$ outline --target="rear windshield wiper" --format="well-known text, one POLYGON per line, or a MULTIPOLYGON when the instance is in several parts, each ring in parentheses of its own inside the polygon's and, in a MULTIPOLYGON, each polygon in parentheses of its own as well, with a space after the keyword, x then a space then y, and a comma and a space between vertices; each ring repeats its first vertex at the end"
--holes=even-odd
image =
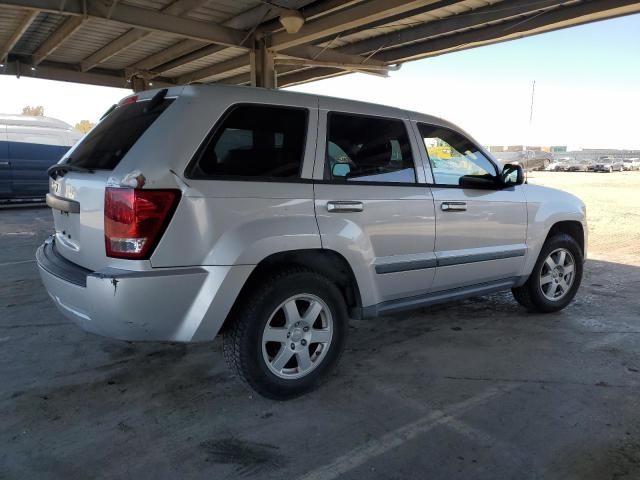
POLYGON ((48 168, 47 173, 51 178, 55 179, 59 176, 62 177, 66 172, 94 173, 94 170, 89 169, 68 164, 55 164, 48 168))

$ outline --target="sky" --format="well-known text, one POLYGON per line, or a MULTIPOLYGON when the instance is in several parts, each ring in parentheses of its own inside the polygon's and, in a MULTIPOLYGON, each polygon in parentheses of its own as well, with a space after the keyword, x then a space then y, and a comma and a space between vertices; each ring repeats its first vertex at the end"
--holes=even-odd
MULTIPOLYGON (((422 112, 445 118, 457 124, 485 145, 566 145, 572 148, 640 148, 640 15, 632 15, 498 44, 470 49, 408 63, 385 79, 363 74, 354 74, 293 87, 292 90, 374 102, 422 112), (535 80, 533 119, 530 123, 531 92, 535 80)), ((0 113, 20 113, 25 105, 43 105, 46 115, 61 119, 73 125, 84 118, 95 122, 108 107, 131 92, 127 90, 0 75, 0 113)))

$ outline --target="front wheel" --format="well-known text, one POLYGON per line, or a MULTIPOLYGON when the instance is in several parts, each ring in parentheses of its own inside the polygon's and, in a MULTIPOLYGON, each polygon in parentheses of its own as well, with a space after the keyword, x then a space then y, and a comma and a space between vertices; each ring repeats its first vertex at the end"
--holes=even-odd
POLYGON ((583 271, 583 256, 581 248, 573 237, 565 234, 558 234, 548 239, 545 243, 529 278, 523 286, 512 289, 513 295, 518 302, 530 311, 546 313, 562 310, 573 300, 581 282, 583 271))
POLYGON ((336 365, 341 355, 346 337, 348 317, 344 300, 338 288, 326 278, 310 270, 290 268, 263 278, 261 283, 253 282, 252 291, 240 299, 240 305, 223 337, 223 347, 225 358, 231 369, 254 390, 265 397, 281 400, 292 398, 312 390, 336 365))

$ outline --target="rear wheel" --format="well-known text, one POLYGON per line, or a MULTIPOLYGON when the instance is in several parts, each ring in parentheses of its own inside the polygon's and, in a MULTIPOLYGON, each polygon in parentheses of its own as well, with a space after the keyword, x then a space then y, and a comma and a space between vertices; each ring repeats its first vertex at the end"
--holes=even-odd
POLYGON ((224 354, 228 364, 235 373, 258 393, 272 399, 288 399, 310 391, 335 367, 342 353, 346 335, 348 318, 344 299, 336 286, 323 276, 305 269, 291 268, 279 272, 271 277, 264 278, 264 283, 254 283, 254 289, 260 289, 240 299, 242 303, 223 338, 224 354))
POLYGON ((512 289, 514 297, 518 302, 530 311, 541 312, 545 313, 558 311, 566 307, 573 299, 580 285, 583 272, 583 257, 581 249, 574 238, 565 234, 558 234, 548 239, 542 249, 535 266, 528 280, 523 286, 512 289))

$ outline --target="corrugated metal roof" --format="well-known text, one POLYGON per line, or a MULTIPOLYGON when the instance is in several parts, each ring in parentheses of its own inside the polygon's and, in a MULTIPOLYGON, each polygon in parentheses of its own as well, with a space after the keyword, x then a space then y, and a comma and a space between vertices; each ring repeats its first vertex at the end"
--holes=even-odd
POLYGON ((67 18, 63 15, 47 13, 40 13, 37 17, 26 31, 11 52, 20 55, 32 54, 62 23, 67 18))
POLYGON ((141 40, 132 44, 130 47, 120 52, 108 60, 100 65, 105 68, 122 69, 174 44, 181 40, 179 37, 162 34, 152 33, 141 40))
MULTIPOLYGON (((212 41, 203 39, 212 29, 205 31, 208 26, 221 25, 233 18, 234 27, 241 23, 245 32, 226 30, 231 38, 247 38, 257 25, 250 22, 266 21, 259 27, 268 33, 282 30, 277 20, 269 20, 278 14, 273 5, 282 4, 303 9, 312 19, 330 19, 337 11, 346 12, 350 9, 367 8, 369 0, 353 0, 340 3, 330 0, 280 0, 274 1, 252 0, 205 0, 186 3, 197 6, 181 16, 198 31, 197 40, 189 40, 190 32, 157 31, 158 23, 146 25, 149 30, 136 30, 129 23, 142 27, 144 12, 137 19, 120 18, 120 22, 107 18, 105 12, 123 5, 159 12, 174 4, 176 0, 121 0, 115 4, 103 3, 75 30, 50 49, 41 66, 54 77, 75 79, 98 84, 105 75, 103 84, 114 85, 131 73, 131 67, 152 56, 180 50, 179 56, 163 55, 154 65, 145 67, 160 75, 158 83, 171 83, 184 76, 247 54, 247 49, 236 47, 209 47, 212 41), (123 36, 129 41, 108 54, 100 54, 123 36), (91 56, 93 61, 83 63, 91 75, 77 76, 81 63, 91 56), (167 62, 166 72, 157 62, 167 62), (270 7, 271 17, 265 17, 270 7)), ((609 17, 640 11, 640 1, 606 0, 529 0, 520 2, 497 0, 459 0, 411 5, 411 10, 401 17, 390 11, 387 23, 378 17, 370 23, 340 30, 339 25, 324 36, 318 35, 315 41, 301 42, 340 52, 356 52, 361 41, 365 45, 375 44, 374 38, 399 42, 374 46, 378 53, 371 58, 401 59, 418 58, 455 48, 494 42, 609 17), (472 33, 491 30, 492 25, 513 21, 521 15, 531 26, 501 33, 485 38, 480 34, 476 40, 472 33), (419 36, 411 37, 416 26, 429 26, 450 18, 461 19, 460 28, 435 29, 432 36, 427 29, 422 28, 419 36), (551 9, 560 6, 565 12, 576 11, 574 16, 559 17, 548 25, 544 23, 548 13, 539 18, 536 8, 551 9), (389 34, 404 31, 402 43, 389 34), (451 41, 432 43, 438 37, 451 37, 451 41), (414 48, 404 58, 402 51, 406 46, 414 48), (487 22, 485 15, 488 10, 493 14, 487 22), (460 44, 455 43, 460 34, 460 44)), ((33 54, 58 31, 70 14, 78 15, 79 11, 66 11, 62 13, 39 13, 11 50, 9 60, 19 60, 22 65, 29 65, 33 54)), ((0 9, 0 52, 30 10, 12 7, 8 0, 0 9)), ((249 72, 248 64, 237 68, 238 62, 230 62, 230 69, 206 78, 198 78, 194 81, 217 81, 249 72)), ((293 81, 292 71, 305 72, 295 81, 306 81, 316 69, 301 66, 297 68, 283 68, 279 71, 293 81)), ((50 0, 53 10, 64 10, 66 2, 50 0)), ((0 73, 29 73, 16 67, 12 70, 5 68, 0 73)), ((320 68, 325 75, 335 72, 335 68, 320 68)), ((150 75, 149 72, 136 72, 140 75, 150 75)), ((237 39, 227 44, 240 44, 237 39)), ((22 0, 22 6, 30 0, 22 0)), ((33 5, 42 5, 43 0, 33 5)), ((189 75, 190 80, 198 76, 189 75)))
POLYGON ((179 67, 170 70, 162 73, 167 77, 172 78, 182 75, 186 73, 190 73, 215 64, 238 57, 244 54, 244 50, 235 48, 229 48, 207 56, 195 61, 187 63, 179 67))
POLYGON ((95 19, 89 19, 84 22, 82 27, 72 35, 56 50, 48 57, 51 61, 78 63, 113 40, 125 33, 129 28, 116 23, 95 19))

